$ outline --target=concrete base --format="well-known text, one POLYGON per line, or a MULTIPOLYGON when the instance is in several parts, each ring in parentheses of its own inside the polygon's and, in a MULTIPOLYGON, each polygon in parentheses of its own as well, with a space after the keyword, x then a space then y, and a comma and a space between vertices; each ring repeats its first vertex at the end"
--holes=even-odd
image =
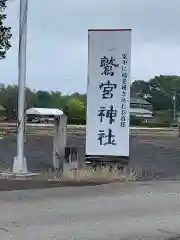
POLYGON ((27 166, 26 157, 25 157, 23 162, 19 161, 20 160, 16 157, 14 157, 13 168, 13 173, 22 174, 22 173, 25 174, 29 171, 27 171, 27 166))
POLYGON ((20 173, 6 172, 2 172, 1 174, 0 172, 1 179, 30 179, 28 178, 33 179, 33 177, 39 176, 41 174, 39 173, 34 173, 30 172, 24 173, 20 173))
POLYGON ((37 176, 41 174, 39 173, 34 173, 30 172, 22 173, 6 172, 2 173, 0 173, 1 176, 10 176, 14 177, 12 176, 17 177, 26 177, 37 176))

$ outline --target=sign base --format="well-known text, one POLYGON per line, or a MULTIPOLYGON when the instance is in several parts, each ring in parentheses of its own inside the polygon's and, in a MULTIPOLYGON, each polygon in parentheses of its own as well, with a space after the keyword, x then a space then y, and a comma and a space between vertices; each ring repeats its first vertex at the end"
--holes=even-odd
POLYGON ((129 157, 119 156, 109 156, 93 155, 85 155, 85 164, 94 165, 102 165, 100 166, 107 165, 111 166, 113 165, 119 167, 124 167, 128 165, 129 163, 129 157))

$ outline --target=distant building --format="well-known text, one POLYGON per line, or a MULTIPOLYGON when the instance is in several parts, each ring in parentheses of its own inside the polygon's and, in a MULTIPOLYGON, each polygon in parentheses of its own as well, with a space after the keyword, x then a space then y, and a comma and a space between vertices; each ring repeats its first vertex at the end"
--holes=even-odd
POLYGON ((150 119, 153 117, 152 106, 150 103, 142 99, 138 98, 131 98, 130 103, 130 115, 138 118, 141 118, 145 120, 150 119))
POLYGON ((7 112, 5 108, 1 105, 0 106, 0 121, 2 121, 6 120, 6 112, 7 112))
POLYGON ((152 106, 151 103, 150 103, 143 99, 139 98, 131 98, 130 101, 130 107, 133 108, 138 108, 143 109, 141 108, 146 109, 151 111, 152 110, 152 106))
POLYGON ((27 121, 29 122, 38 123, 53 123, 54 121, 54 116, 58 116, 64 114, 63 111, 59 110, 60 109, 44 108, 30 108, 26 110, 27 121))

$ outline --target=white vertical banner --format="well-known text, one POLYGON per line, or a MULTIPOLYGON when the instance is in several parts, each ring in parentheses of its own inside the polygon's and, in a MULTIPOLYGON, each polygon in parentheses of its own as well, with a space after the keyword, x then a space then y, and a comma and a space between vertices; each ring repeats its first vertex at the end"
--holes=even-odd
POLYGON ((131 29, 115 29, 111 30, 88 30, 88 77, 87 100, 87 113, 86 136, 86 155, 103 156, 116 156, 129 157, 129 123, 130 101, 130 83, 131 49, 131 29))

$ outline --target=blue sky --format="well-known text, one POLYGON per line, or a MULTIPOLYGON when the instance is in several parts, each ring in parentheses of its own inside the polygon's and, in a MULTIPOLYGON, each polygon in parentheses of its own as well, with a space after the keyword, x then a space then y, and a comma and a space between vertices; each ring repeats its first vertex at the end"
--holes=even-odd
MULTIPOLYGON (((87 30, 90 28, 132 28, 132 80, 139 79, 147 80, 155 75, 164 74, 180 74, 180 32, 179 28, 180 16, 179 12, 180 4, 180 0, 150 0, 84 0, 29 0, 28 25, 27 64, 27 85, 33 89, 54 90, 62 91, 63 93, 82 92, 86 92, 87 72, 87 30)), ((8 84, 17 84, 17 78, 18 27, 19 9, 19 0, 10 0, 7 10, 8 17, 5 23, 12 27, 13 38, 12 39, 12 49, 8 52, 6 60, 0 61, 0 72, 1 82, 8 84)))

